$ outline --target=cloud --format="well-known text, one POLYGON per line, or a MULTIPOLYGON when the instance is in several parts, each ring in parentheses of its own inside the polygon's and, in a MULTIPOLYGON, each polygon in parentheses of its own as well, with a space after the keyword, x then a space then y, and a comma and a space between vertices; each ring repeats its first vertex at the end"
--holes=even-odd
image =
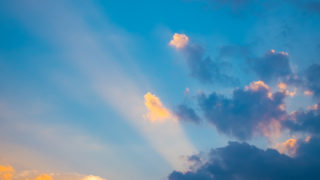
POLYGON ((183 48, 188 44, 189 40, 188 36, 184 35, 186 34, 180 34, 176 33, 173 35, 173 39, 169 42, 169 45, 173 46, 179 49, 179 48, 183 48))
POLYGON ((205 118, 211 123, 214 124, 218 131, 237 138, 241 140, 245 140, 249 139, 254 135, 258 133, 267 136, 271 136, 275 134, 279 134, 281 127, 279 120, 285 117, 286 113, 283 109, 279 108, 279 106, 283 105, 286 95, 282 92, 272 93, 269 87, 262 81, 256 81, 245 87, 245 89, 235 89, 231 98, 219 95, 214 92, 208 96, 204 94, 199 95, 198 100, 201 109, 204 113, 205 118))
POLYGON ((13 167, 11 166, 1 166, 0 164, 0 179, 3 180, 107 180, 103 178, 98 176, 90 175, 84 175, 76 173, 41 173, 37 171, 33 170, 33 171, 26 170, 20 171, 15 171, 13 167))
POLYGON ((296 74, 294 74, 290 75, 288 79, 286 81, 287 84, 290 85, 300 88, 304 93, 304 95, 308 96, 312 96, 319 100, 320 96, 320 79, 317 77, 320 77, 320 64, 312 64, 304 70, 296 74))
POLYGON ((304 93, 304 95, 309 96, 313 95, 312 91, 308 90, 305 90, 304 93))
POLYGON ((293 91, 289 91, 288 89, 288 85, 285 83, 281 82, 278 84, 278 88, 279 88, 281 92, 283 92, 288 96, 292 97, 296 95, 296 87, 293 91))
POLYGON ((232 65, 224 61, 216 60, 217 61, 212 60, 210 56, 205 57, 205 52, 203 48, 200 46, 195 45, 193 46, 189 46, 185 48, 185 53, 187 57, 187 63, 189 67, 191 76, 197 79, 201 82, 207 84, 213 84, 232 85, 239 84, 239 80, 237 78, 233 77, 228 73, 228 68, 232 65))
POLYGON ((158 97, 154 95, 149 92, 144 95, 145 103, 145 105, 149 111, 149 113, 145 116, 148 118, 153 122, 158 121, 162 121, 171 117, 171 115, 170 111, 165 108, 162 104, 162 103, 158 97))
POLYGON ((297 146, 297 139, 291 138, 286 141, 282 143, 277 143, 274 148, 274 149, 278 150, 278 152, 282 154, 286 154, 290 156, 294 156, 296 154, 297 146))
POLYGON ((283 125, 287 128, 292 132, 296 132, 307 133, 314 135, 320 135, 320 113, 319 104, 315 104, 310 108, 307 109, 309 110, 299 110, 292 114, 289 120, 283 122, 283 125))
POLYGON ((13 167, 9 166, 1 166, 0 164, 0 176, 2 180, 12 180, 13 175, 14 171, 13 167))
POLYGON ((263 57, 251 59, 249 61, 250 65, 252 69, 258 76, 261 80, 269 82, 272 80, 279 80, 288 78, 292 73, 292 72, 289 61, 289 57, 288 53, 280 51, 281 52, 277 52, 274 50, 269 50, 263 57))
POLYGON ((90 175, 85 177, 81 180, 106 180, 102 178, 98 176, 97 176, 90 175))
POLYGON ((194 110, 194 109, 191 108, 186 105, 182 104, 178 106, 175 112, 175 114, 178 118, 179 120, 189 122, 193 122, 197 124, 200 123, 201 119, 200 118, 194 110))
POLYGON ((308 180, 319 179, 320 155, 319 153, 320 149, 320 139, 313 138, 308 142, 300 142, 294 157, 291 157, 280 153, 273 149, 263 150, 251 145, 245 143, 231 142, 225 147, 214 149, 208 154, 209 158, 197 169, 192 171, 182 172, 175 171, 170 174, 168 178, 170 180, 191 180, 195 179, 200 180, 227 180, 231 179, 244 180, 254 180, 258 179, 279 180, 287 179, 294 180, 299 180, 303 179, 308 180))
POLYGON ((313 64, 307 68, 303 74, 303 80, 304 78, 306 88, 314 94, 314 96, 319 97, 320 97, 320 65, 318 64, 313 64))
POLYGON ((224 61, 216 60, 212 60, 210 56, 206 56, 204 48, 202 46, 193 44, 187 44, 188 41, 187 36, 177 34, 177 37, 174 36, 174 39, 170 41, 170 45, 177 47, 177 46, 182 49, 182 52, 185 56, 187 65, 190 71, 190 75, 201 82, 205 84, 213 84, 232 85, 239 84, 239 80, 231 76, 228 70, 228 68, 232 65, 224 61), (179 45, 183 43, 183 46, 179 45))
POLYGON ((50 175, 46 174, 41 174, 41 175, 35 178, 35 180, 53 180, 53 179, 50 175))

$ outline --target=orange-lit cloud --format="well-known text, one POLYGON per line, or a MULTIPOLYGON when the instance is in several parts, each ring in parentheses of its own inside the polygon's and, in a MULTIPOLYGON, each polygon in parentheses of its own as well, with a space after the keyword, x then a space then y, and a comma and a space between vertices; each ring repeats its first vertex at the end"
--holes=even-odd
POLYGON ((296 95, 296 88, 295 90, 290 92, 291 91, 286 90, 285 93, 286 95, 292 97, 296 95))
POLYGON ((288 89, 287 88, 287 84, 286 84, 282 82, 281 81, 278 85, 278 88, 282 90, 288 89))
POLYGON ((14 171, 13 167, 9 166, 0 166, 0 174, 1 180, 12 180, 13 175, 14 171))
POLYGON ((297 146, 297 140, 293 138, 292 138, 290 139, 289 139, 283 143, 277 143, 274 148, 280 153, 285 154, 292 156, 294 156, 296 154, 297 146))
POLYGON ((279 88, 281 92, 285 93, 285 95, 292 97, 296 95, 296 89, 292 90, 294 91, 289 91, 288 88, 287 84, 282 82, 281 81, 278 85, 278 89, 279 88))
POLYGON ((53 180, 53 179, 50 175, 44 174, 39 175, 41 176, 36 177, 36 179, 34 180, 53 180))
POLYGON ((305 90, 307 91, 304 91, 304 95, 310 96, 313 95, 313 92, 309 90, 305 90))
POLYGON ((269 91, 267 95, 270 98, 272 98, 272 92, 270 91, 270 87, 262 81, 260 80, 258 81, 256 81, 249 84, 249 86, 245 86, 245 90, 250 91, 257 91, 262 88, 263 89, 267 89, 265 90, 269 91))
POLYGON ((85 175, 77 173, 56 173, 42 174, 37 171, 30 171, 26 170, 22 171, 18 171, 16 172, 14 168, 11 166, 4 166, 0 165, 0 180, 107 180, 103 178, 98 176, 90 175, 85 175))
POLYGON ((158 97, 154 95, 149 92, 144 95, 145 103, 145 105, 149 111, 148 115, 147 113, 147 118, 151 120, 153 122, 158 121, 162 121, 171 117, 171 115, 170 111, 165 108, 162 104, 162 103, 158 97))
POLYGON ((250 83, 250 85, 245 87, 246 90, 258 91, 260 88, 264 88, 265 89, 270 90, 270 87, 262 81, 257 81, 250 83))
POLYGON ((97 176, 90 175, 85 177, 81 180, 106 180, 102 178, 97 176))
POLYGON ((183 48, 188 44, 189 38, 184 34, 180 34, 176 33, 173 35, 173 39, 169 42, 169 45, 173 46, 177 48, 183 48))

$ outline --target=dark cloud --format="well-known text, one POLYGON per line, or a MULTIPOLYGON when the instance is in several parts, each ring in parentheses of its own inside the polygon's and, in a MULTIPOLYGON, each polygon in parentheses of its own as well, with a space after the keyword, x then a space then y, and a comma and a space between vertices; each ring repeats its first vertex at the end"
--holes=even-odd
POLYGON ((294 75, 291 69, 290 64, 290 59, 288 53, 280 51, 281 52, 276 52, 275 50, 271 50, 266 53, 261 57, 256 56, 253 52, 252 48, 253 44, 247 45, 242 46, 236 45, 229 45, 221 47, 219 54, 217 58, 223 60, 226 58, 230 57, 239 59, 243 59, 245 66, 243 70, 247 69, 252 72, 256 74, 260 80, 267 82, 282 80, 282 81, 287 80, 294 75))
POLYGON ((286 81, 286 83, 300 88, 303 90, 307 90, 311 91, 316 98, 319 98, 320 96, 320 65, 318 64, 311 64, 307 69, 303 71, 298 74, 291 75, 286 81))
POLYGON ((234 90, 232 97, 229 98, 213 93, 208 96, 201 94, 198 99, 201 110, 204 112, 204 117, 216 127, 218 131, 237 138, 241 140, 246 140, 251 138, 255 133, 261 131, 260 127, 269 126, 272 120, 281 118, 287 113, 279 108, 279 107, 283 102, 286 95, 281 92, 277 92, 271 95, 268 87, 261 81, 250 84, 246 89, 238 89, 234 90))
POLYGON ((190 70, 190 74, 201 82, 207 84, 211 84, 232 85, 239 84, 239 80, 236 78, 231 76, 228 70, 231 65, 229 63, 218 60, 212 60, 210 56, 205 56, 205 52, 203 48, 201 46, 193 45, 189 45, 184 48, 184 52, 187 57, 187 64, 190 70))
POLYGON ((272 80, 279 80, 286 79, 292 75, 292 71, 290 67, 289 58, 288 54, 284 52, 276 52, 272 50, 268 52, 262 57, 249 60, 250 65, 253 71, 257 74, 260 79, 264 81, 269 82, 272 80))
POLYGON ((254 146, 244 143, 230 142, 226 147, 214 149, 209 153, 209 159, 200 166, 197 170, 182 172, 175 171, 170 174, 168 178, 170 180, 235 180, 233 179, 242 180, 254 180, 258 179, 265 180, 309 180, 320 179, 319 169, 320 171, 320 139, 316 138, 312 138, 309 143, 304 142, 300 143, 295 157, 291 157, 278 153, 278 151, 272 149, 262 150, 254 146))
POLYGON ((187 105, 182 104, 178 106, 175 112, 176 115, 178 116, 179 120, 185 121, 189 122, 200 123, 200 117, 196 114, 195 110, 187 106, 187 105))
POLYGON ((320 104, 316 104, 313 109, 311 109, 305 112, 306 111, 299 111, 293 114, 291 119, 282 123, 286 126, 285 127, 289 128, 291 132, 297 132, 308 133, 314 135, 320 135, 320 110, 319 108, 320 104))
POLYGON ((314 64, 310 66, 306 69, 306 70, 303 75, 304 75, 305 84, 307 88, 313 92, 316 97, 320 97, 320 65, 318 64, 314 64))

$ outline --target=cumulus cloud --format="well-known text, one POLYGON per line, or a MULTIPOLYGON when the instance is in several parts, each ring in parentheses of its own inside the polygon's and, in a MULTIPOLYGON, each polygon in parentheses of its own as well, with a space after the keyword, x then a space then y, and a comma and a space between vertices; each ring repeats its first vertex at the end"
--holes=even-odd
POLYGON ((194 109, 187 106, 187 105, 182 104, 178 106, 175 112, 175 114, 178 118, 179 120, 189 122, 193 122, 197 124, 200 123, 200 118, 197 114, 194 109))
POLYGON ((286 112, 280 107, 283 105, 286 95, 282 92, 278 92, 272 93, 269 86, 262 81, 256 81, 247 86, 243 89, 235 89, 231 98, 216 94, 215 92, 209 95, 201 94, 198 98, 200 108, 204 113, 205 118, 215 126, 219 132, 235 137, 241 140, 245 140, 249 139, 254 135, 258 133, 266 136, 270 136, 280 133, 281 125, 279 121, 286 116, 286 112))
POLYGON ((225 147, 214 149, 208 154, 209 158, 199 168, 185 172, 181 172, 175 171, 170 174, 168 178, 170 180, 191 180, 195 179, 200 180, 227 180, 231 179, 244 180, 254 180, 258 179, 279 180, 288 179, 295 180, 299 180, 303 179, 307 180, 320 179, 319 171, 320 163, 320 139, 311 138, 309 142, 302 141, 297 148, 296 155, 292 157, 282 154, 273 149, 262 150, 254 146, 245 143, 231 142, 225 147))
POLYGON ((189 40, 188 36, 184 35, 186 34, 180 34, 176 33, 173 35, 173 39, 169 42, 169 45, 173 46, 177 48, 183 48, 188 44, 189 40))
POLYGON ((185 43, 187 38, 180 37, 175 39, 175 35, 172 41, 170 41, 170 45, 177 47, 176 44, 180 44, 180 41, 184 42, 182 46, 178 45, 182 50, 182 51, 186 58, 186 62, 188 67, 190 71, 190 75, 202 83, 209 84, 215 84, 230 85, 239 84, 239 80, 236 78, 231 76, 228 69, 232 65, 224 61, 216 60, 212 60, 211 56, 206 56, 205 53, 206 53, 203 47, 199 45, 185 43))
POLYGON ((319 104, 317 104, 306 110, 301 110, 297 111, 290 116, 292 117, 288 120, 283 122, 284 126, 289 129, 290 129, 291 132, 295 132, 308 133, 314 135, 320 135, 320 113, 319 104))
POLYGON ((258 76, 261 80, 269 82, 272 80, 276 80, 287 79, 291 74, 292 76, 292 72, 289 61, 289 57, 288 53, 280 51, 281 52, 277 52, 274 50, 269 50, 263 57, 251 59, 249 62, 252 69, 258 76))
POLYGON ((147 115, 145 116, 153 122, 158 121, 162 121, 171 117, 171 115, 170 111, 163 106, 161 101, 157 96, 152 94, 149 92, 144 95, 145 103, 145 105, 149 111, 147 115))
POLYGON ((306 69, 306 70, 303 75, 305 83, 305 85, 308 89, 313 94, 317 97, 320 97, 320 65, 318 64, 314 64, 310 66, 306 69))
POLYGON ((306 96, 312 96, 319 100, 320 96, 320 79, 317 77, 320 77, 320 64, 312 64, 304 70, 296 74, 293 74, 286 80, 287 84, 300 88, 306 96))

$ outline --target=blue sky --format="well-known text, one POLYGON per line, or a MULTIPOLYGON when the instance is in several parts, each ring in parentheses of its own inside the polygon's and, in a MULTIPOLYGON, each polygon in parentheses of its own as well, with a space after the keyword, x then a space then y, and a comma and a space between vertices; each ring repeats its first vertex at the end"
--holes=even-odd
MULTIPOLYGON (((300 163, 302 151, 318 144, 320 82, 315 78, 319 75, 320 37, 320 2, 316 0, 275 1, 241 0, 183 0, 129 1, 125 0, 63 1, 4 1, 0 2, 0 176, 3 180, 6 174, 14 179, 77 179, 81 180, 170 179, 229 179, 205 168, 218 163, 210 158, 212 154, 225 158, 221 153, 231 149, 254 147, 256 152, 269 153, 268 148, 289 159, 300 163), (181 47, 170 44, 171 40, 184 41, 181 47), (197 157, 197 162, 192 161, 190 157, 197 157)), ((255 176, 246 176, 240 173, 229 176, 255 180, 255 176)), ((301 173, 314 174, 300 167, 301 173)), ((250 164, 259 163, 264 159, 258 159, 250 164)), ((272 180, 279 177, 265 177, 272 180)), ((300 168, 296 165, 289 170, 300 168)), ((235 172, 231 169, 224 174, 235 172)))

